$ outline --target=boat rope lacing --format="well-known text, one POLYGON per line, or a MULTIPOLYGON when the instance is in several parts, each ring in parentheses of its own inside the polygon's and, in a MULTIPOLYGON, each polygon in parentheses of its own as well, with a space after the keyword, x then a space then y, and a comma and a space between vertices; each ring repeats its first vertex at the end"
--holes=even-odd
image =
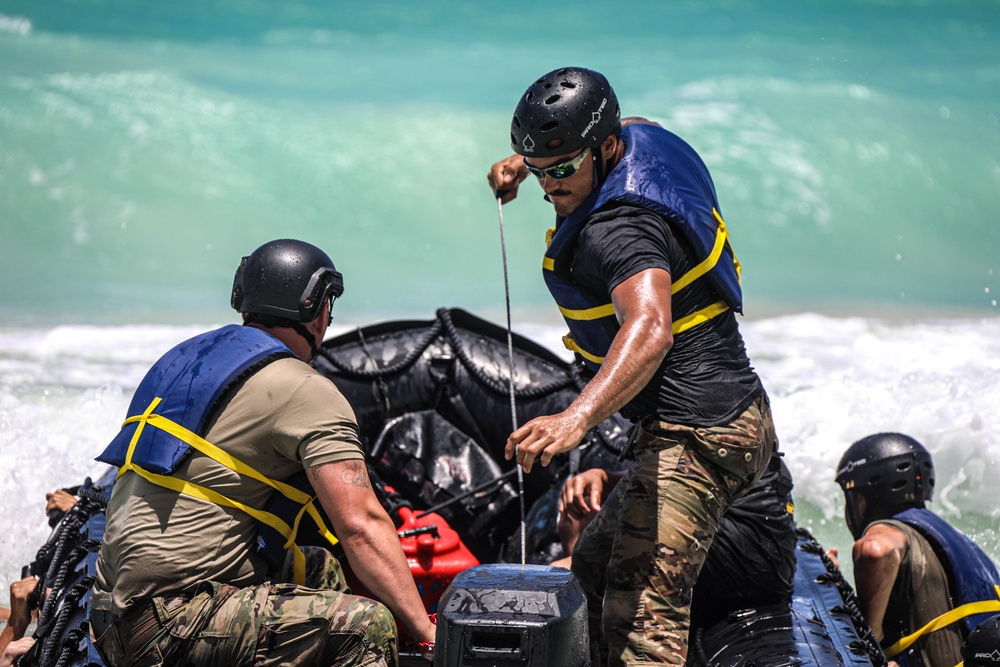
POLYGON ((817 579, 835 585, 844 602, 830 610, 834 613, 844 613, 851 619, 859 638, 850 644, 851 649, 867 653, 874 667, 888 667, 888 661, 879 642, 870 628, 861 611, 859 599, 853 588, 843 575, 840 569, 828 556, 825 549, 803 528, 795 529, 800 537, 809 539, 799 546, 803 551, 818 555, 828 572, 817 579))
MULTIPOLYGON (((349 348, 338 353, 327 347, 320 348, 318 356, 326 360, 345 378, 373 380, 373 384, 384 383, 385 379, 408 369, 443 334, 451 350, 469 374, 485 387, 497 395, 506 396, 510 390, 510 383, 498 381, 489 376, 471 356, 466 348, 466 342, 458 328, 454 323, 449 309, 441 308, 436 313, 436 319, 402 359, 389 365, 381 366, 369 340, 379 340, 379 336, 363 333, 362 329, 357 329, 358 343, 365 354, 365 368, 358 368, 344 359, 355 359, 349 348)), ((568 377, 561 377, 544 384, 530 384, 514 390, 517 398, 532 399, 546 396, 568 387, 574 387, 579 391, 587 383, 579 377, 580 370, 575 366, 571 366, 568 377)), ((381 387, 373 386, 373 395, 380 400, 381 387)))
POLYGON ((44 667, 61 667, 86 655, 85 643, 89 638, 86 623, 73 616, 82 612, 84 599, 94 582, 94 576, 78 576, 78 566, 90 554, 96 553, 101 545, 99 540, 85 537, 85 528, 91 517, 105 512, 107 500, 101 489, 94 486, 88 477, 85 484, 73 491, 79 500, 60 519, 48 541, 37 552, 35 560, 25 570, 38 578, 36 592, 28 599, 29 608, 38 608, 37 624, 33 636, 37 641, 19 663, 44 667), (48 591, 44 601, 39 604, 39 594, 48 591), (71 623, 80 623, 77 627, 66 630, 71 623))
MULTIPOLYGON (((509 370, 509 384, 512 432, 518 429, 518 423, 516 409, 515 370, 511 316, 510 296, 502 206, 502 199, 498 195, 497 200, 505 295, 507 335, 509 370)), ((521 466, 516 464, 516 458, 517 448, 515 448, 515 465, 517 472, 520 513, 521 561, 522 566, 526 566, 526 541, 525 500, 523 474, 521 466)))

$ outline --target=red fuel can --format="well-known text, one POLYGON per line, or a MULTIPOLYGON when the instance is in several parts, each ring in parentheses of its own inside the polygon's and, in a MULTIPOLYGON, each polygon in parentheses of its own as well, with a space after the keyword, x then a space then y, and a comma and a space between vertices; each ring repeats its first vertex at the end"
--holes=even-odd
POLYGON ((402 522, 398 529, 401 545, 425 606, 429 613, 435 613, 440 598, 445 589, 459 573, 480 563, 464 544, 456 531, 452 529, 446 520, 438 514, 433 513, 417 518, 419 513, 407 507, 400 507, 397 513, 402 522))

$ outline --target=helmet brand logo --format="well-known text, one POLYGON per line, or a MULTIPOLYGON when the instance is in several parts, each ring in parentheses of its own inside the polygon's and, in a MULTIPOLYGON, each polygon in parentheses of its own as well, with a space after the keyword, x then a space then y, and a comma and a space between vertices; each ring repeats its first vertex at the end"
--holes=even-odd
POLYGON ((600 121, 602 113, 607 103, 607 98, 603 98, 601 104, 597 110, 592 113, 592 120, 584 129, 580 136, 585 137, 596 124, 600 121))
POLYGON ((533 139, 528 135, 526 135, 523 142, 523 150, 526 152, 534 152, 535 143, 533 139))
POLYGON ((1000 650, 995 650, 990 653, 978 652, 973 656, 976 658, 988 658, 994 661, 1000 660, 1000 650))
POLYGON ((852 472, 857 468, 867 463, 867 459, 865 458, 854 460, 855 461, 850 461, 842 468, 838 471, 838 475, 844 474, 848 474, 852 472))

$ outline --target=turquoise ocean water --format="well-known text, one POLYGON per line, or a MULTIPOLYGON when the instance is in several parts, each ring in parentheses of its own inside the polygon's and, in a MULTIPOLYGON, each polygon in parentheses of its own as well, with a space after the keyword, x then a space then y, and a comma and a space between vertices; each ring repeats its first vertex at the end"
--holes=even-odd
MULTIPOLYGON (((253 1, 0 0, 0 484, 0 597, 46 535, 39 515, 44 491, 101 471, 90 460, 117 427, 141 373, 166 347, 208 326, 231 321, 227 295, 238 258, 272 237, 299 237, 326 248, 345 275, 346 293, 336 306, 339 329, 387 318, 429 318, 438 306, 460 306, 502 323, 504 295, 496 204, 484 183, 489 164, 509 153, 508 123, 517 98, 536 76, 567 63, 599 69, 614 83, 626 115, 646 115, 684 136, 707 160, 744 270, 747 346, 773 397, 780 434, 797 482, 800 520, 831 546, 849 546, 831 469, 851 440, 881 429, 905 430, 923 440, 937 457, 941 475, 936 509, 971 532, 998 558, 1000 407, 1000 45, 1000 2, 943 0, 747 1, 472 3, 253 1)), ((553 347, 561 333, 540 277, 539 260, 552 210, 530 182, 504 212, 515 328, 553 347)))

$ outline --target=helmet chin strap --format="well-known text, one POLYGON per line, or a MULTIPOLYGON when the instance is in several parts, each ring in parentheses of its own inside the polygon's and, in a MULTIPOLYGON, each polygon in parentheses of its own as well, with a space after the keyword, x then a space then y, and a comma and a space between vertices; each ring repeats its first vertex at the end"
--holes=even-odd
POLYGON ((295 322, 292 327, 307 343, 310 348, 312 357, 316 357, 318 353, 318 344, 317 337, 308 331, 302 323, 295 322))

